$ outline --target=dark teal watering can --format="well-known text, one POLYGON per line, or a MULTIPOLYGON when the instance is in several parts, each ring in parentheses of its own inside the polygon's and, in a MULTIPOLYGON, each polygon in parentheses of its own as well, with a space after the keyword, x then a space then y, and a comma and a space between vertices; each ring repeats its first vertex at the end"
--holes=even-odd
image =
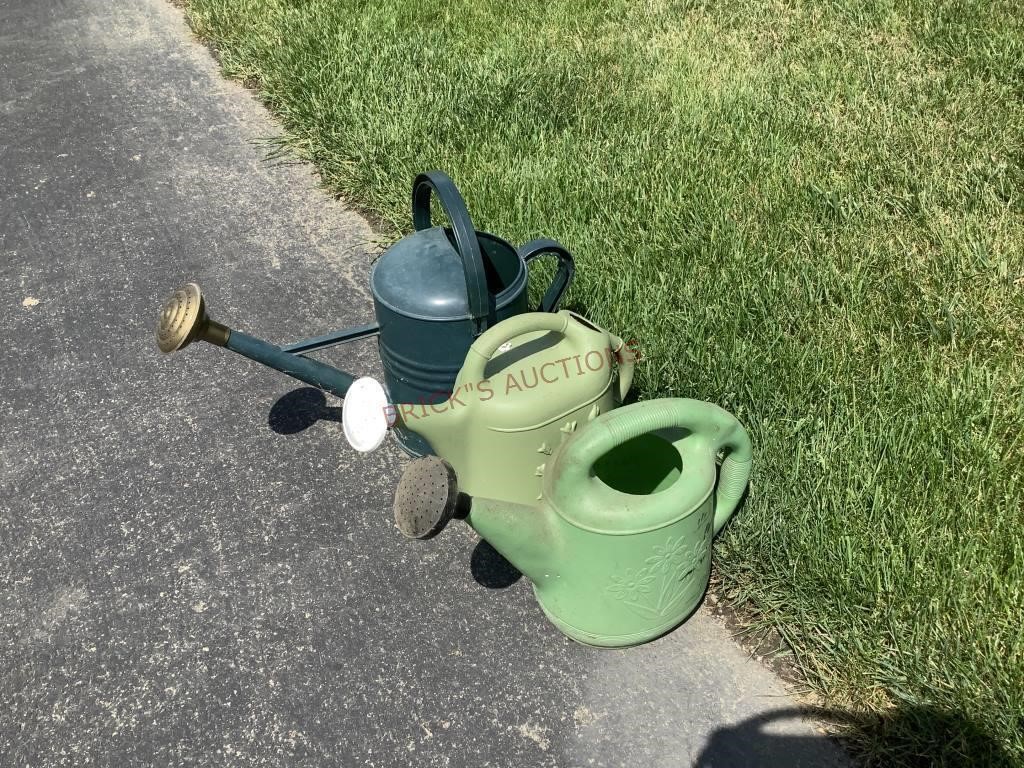
MULTIPOLYGON (((376 334, 385 376, 385 385, 390 402, 432 404, 447 400, 473 340, 499 321, 528 311, 528 262, 549 253, 559 259, 559 267, 536 311, 555 311, 575 272, 571 254, 553 239, 535 240, 518 249, 495 235, 475 230, 464 201, 450 178, 440 170, 417 175, 412 192, 412 219, 416 231, 397 242, 378 259, 370 276, 376 323, 339 331, 280 347, 223 326, 207 318, 200 290, 194 283, 179 289, 165 302, 156 334, 161 351, 172 352, 196 340, 204 340, 229 349, 343 398, 354 379, 349 374, 307 357, 306 353, 376 334), (430 209, 431 195, 436 195, 452 226, 432 226, 430 209)), ((416 433, 399 428, 395 433, 402 447, 414 456, 432 453, 427 442, 416 433)))

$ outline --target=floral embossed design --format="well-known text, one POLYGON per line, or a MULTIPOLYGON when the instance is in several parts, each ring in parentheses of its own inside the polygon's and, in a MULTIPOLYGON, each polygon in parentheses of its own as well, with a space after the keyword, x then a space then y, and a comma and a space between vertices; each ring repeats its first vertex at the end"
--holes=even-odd
POLYGON ((636 613, 646 618, 662 618, 669 614, 690 591, 691 583, 699 566, 705 563, 710 555, 711 527, 710 512, 703 524, 699 526, 700 534, 697 538, 685 535, 669 536, 664 542, 653 547, 653 554, 645 559, 645 568, 628 568, 620 574, 612 574, 609 583, 605 588, 606 593, 619 600, 636 613))
POLYGON ((673 569, 675 565, 685 559, 687 555, 686 548, 686 539, 683 535, 676 539, 670 536, 664 544, 654 546, 654 555, 645 561, 652 568, 659 572, 673 569))
POLYGON ((628 569, 621 575, 612 575, 610 584, 607 588, 608 592, 621 599, 628 601, 642 600, 643 596, 651 592, 651 584, 655 578, 648 567, 640 569, 628 569))

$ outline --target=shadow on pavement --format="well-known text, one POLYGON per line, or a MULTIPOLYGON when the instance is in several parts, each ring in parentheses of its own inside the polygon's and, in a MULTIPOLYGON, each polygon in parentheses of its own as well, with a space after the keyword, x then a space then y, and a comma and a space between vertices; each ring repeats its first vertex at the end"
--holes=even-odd
POLYGON ((477 583, 491 589, 503 589, 509 587, 515 583, 522 577, 522 573, 498 552, 485 540, 481 539, 474 548, 471 556, 470 567, 472 576, 477 583))
POLYGON ((827 757, 832 739, 824 734, 817 736, 797 735, 780 732, 773 725, 803 717, 834 724, 842 742, 861 761, 853 763, 868 767, 897 766, 910 768, 940 766, 944 768, 1010 768, 1014 763, 998 742, 985 732, 979 724, 960 714, 932 707, 906 705, 884 716, 851 714, 829 710, 788 708, 748 719, 737 725, 716 730, 694 764, 694 768, 716 768, 742 765, 748 768, 792 768, 833 765, 827 757))
MULTIPOLYGON (((302 387, 286 393, 274 403, 268 415, 268 427, 277 434, 286 435, 296 434, 307 430, 319 421, 332 421, 340 423, 342 418, 342 408, 328 405, 325 395, 321 390, 311 387, 302 387)), ((478 584, 491 589, 503 589, 514 585, 523 575, 487 542, 481 539, 472 552, 470 564, 471 574, 478 584)))
POLYGON ((328 406, 325 395, 321 390, 311 387, 303 387, 285 394, 276 401, 268 414, 268 425, 274 432, 284 435, 296 434, 305 430, 322 420, 341 423, 342 409, 336 406, 328 406))

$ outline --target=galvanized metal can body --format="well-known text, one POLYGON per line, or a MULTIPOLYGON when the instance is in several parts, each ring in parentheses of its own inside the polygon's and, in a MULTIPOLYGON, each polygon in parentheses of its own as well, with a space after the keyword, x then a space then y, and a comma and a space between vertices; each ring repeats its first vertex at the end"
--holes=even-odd
MULTIPOLYGON (((473 340, 501 320, 528 311, 528 262, 544 254, 553 254, 559 259, 559 270, 541 302, 541 311, 554 311, 574 274, 574 262, 568 251, 552 240, 537 240, 517 249, 498 237, 475 230, 462 196, 446 173, 435 171, 416 176, 412 192, 412 217, 416 231, 394 244, 375 265, 370 281, 379 329, 379 352, 385 372, 385 384, 391 402, 425 407, 447 400, 473 340), (450 223, 450 228, 431 225, 431 196, 435 194, 450 223)), ((395 433, 402 447, 414 456, 432 452, 426 440, 401 427, 395 433)))
MULTIPOLYGON (((477 335, 475 320, 466 294, 462 260, 454 249, 451 231, 439 226, 416 233, 414 241, 397 243, 374 267, 371 283, 376 315, 380 327, 379 354, 384 368, 385 384, 391 402, 411 404, 426 409, 449 398, 468 351, 477 335)), ((525 263, 513 246, 490 234, 478 232, 477 237, 482 253, 490 303, 488 325, 528 311, 527 270, 525 263)), ((400 426, 394 433, 405 451, 416 456, 432 453, 429 444, 420 436, 400 426)))

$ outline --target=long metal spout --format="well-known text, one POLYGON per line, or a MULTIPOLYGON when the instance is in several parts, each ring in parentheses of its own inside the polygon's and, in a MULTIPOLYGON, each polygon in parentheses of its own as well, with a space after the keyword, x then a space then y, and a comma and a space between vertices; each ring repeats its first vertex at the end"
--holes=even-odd
POLYGON ((195 341, 203 341, 229 349, 243 356, 280 371, 299 380, 343 398, 354 380, 352 376, 329 365, 283 350, 279 347, 230 328, 208 318, 201 290, 197 284, 190 283, 177 289, 165 302, 161 311, 156 332, 158 346, 163 353, 170 353, 181 349, 195 341))

